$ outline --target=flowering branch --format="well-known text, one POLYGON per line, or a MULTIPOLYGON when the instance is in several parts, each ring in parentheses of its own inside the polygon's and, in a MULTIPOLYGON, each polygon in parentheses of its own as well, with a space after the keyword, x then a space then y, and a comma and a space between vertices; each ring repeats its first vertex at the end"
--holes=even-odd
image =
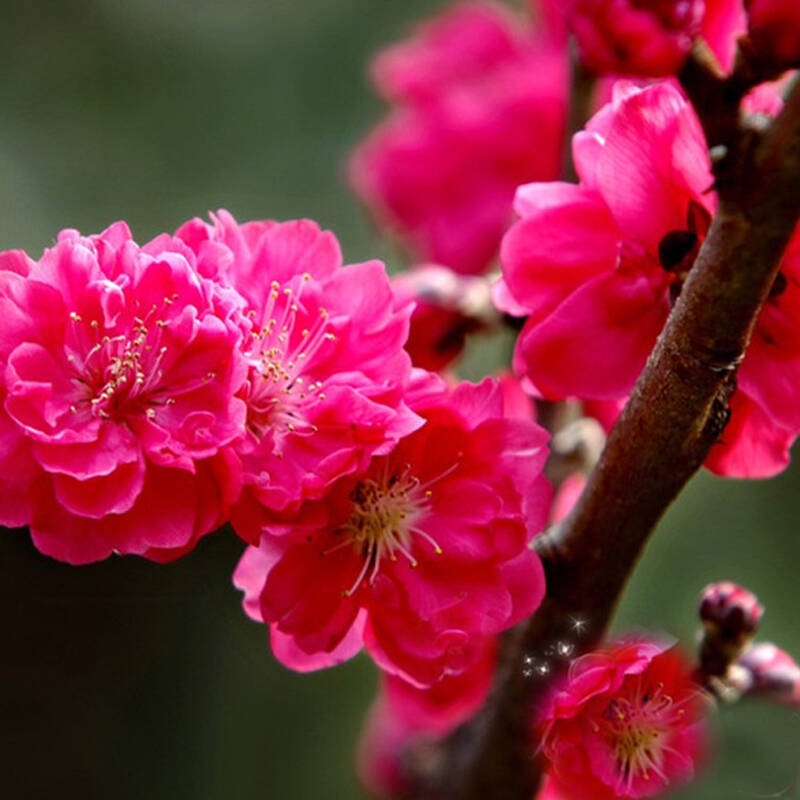
MULTIPOLYGON (((697 104, 705 130, 716 133, 710 144, 723 143, 728 148, 714 164, 720 207, 668 322, 608 442, 606 449, 573 512, 557 529, 537 540, 547 577, 547 597, 537 612, 514 633, 515 639, 498 668, 494 689, 481 715, 453 734, 442 751, 429 751, 411 763, 421 783, 416 797, 468 800, 486 797, 531 800, 539 779, 528 735, 531 711, 575 650, 587 650, 602 637, 626 582, 654 526, 674 498, 699 467, 725 427, 737 368, 748 344, 759 311, 776 278, 779 261, 800 216, 800 196, 795 189, 800 178, 800 87, 794 87, 780 116, 763 132, 738 121, 739 91, 711 105, 697 104)), ((689 96, 696 100, 704 94, 688 87, 689 96)), ((684 70, 685 80, 697 72, 684 70)))

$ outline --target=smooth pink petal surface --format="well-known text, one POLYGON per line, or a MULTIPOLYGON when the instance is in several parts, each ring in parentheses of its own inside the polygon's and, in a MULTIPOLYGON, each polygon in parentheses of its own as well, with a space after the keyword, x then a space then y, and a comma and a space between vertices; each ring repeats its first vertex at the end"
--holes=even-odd
POLYGON ((541 323, 528 326, 520 336, 518 351, 531 378, 539 389, 555 399, 575 395, 600 399, 611 399, 628 394, 644 364, 668 315, 668 305, 658 283, 654 284, 644 276, 633 276, 618 271, 593 279, 575 292, 541 323))

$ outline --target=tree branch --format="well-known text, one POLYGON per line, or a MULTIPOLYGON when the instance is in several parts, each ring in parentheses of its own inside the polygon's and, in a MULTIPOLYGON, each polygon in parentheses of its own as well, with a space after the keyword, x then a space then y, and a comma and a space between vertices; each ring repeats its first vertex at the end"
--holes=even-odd
MULTIPOLYGON (((710 114, 722 114, 727 122, 712 119, 699 107, 706 131, 716 131, 736 151, 736 163, 718 164, 720 207, 672 313, 576 507, 558 529, 537 541, 547 576, 548 595, 537 613, 517 630, 498 668, 493 692, 479 716, 453 734, 435 754, 427 750, 424 771, 414 761, 420 788, 414 797, 443 800, 532 800, 539 778, 529 731, 533 710, 573 653, 589 649, 601 639, 627 580, 649 536, 664 511, 702 463, 727 422, 727 402, 735 387, 735 373, 747 346, 760 309, 776 277, 779 261, 800 216, 800 87, 795 87, 778 119, 762 134, 743 127, 729 106, 742 95, 735 91, 722 112, 718 103, 707 106, 710 114)), ((689 92, 696 100, 703 92, 689 92)))

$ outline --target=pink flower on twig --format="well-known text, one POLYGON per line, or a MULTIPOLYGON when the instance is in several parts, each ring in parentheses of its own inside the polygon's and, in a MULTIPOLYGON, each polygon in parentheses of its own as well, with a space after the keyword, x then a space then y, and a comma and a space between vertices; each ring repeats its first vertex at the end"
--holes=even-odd
POLYGON ((234 582, 245 591, 245 608, 251 616, 271 624, 272 651, 286 666, 303 671, 342 662, 365 646, 380 667, 419 686, 429 686, 448 673, 460 673, 468 663, 474 640, 509 628, 539 605, 544 592, 542 566, 528 544, 544 526, 549 504, 549 487, 540 472, 546 456, 546 434, 531 421, 502 418, 502 394, 489 378, 477 386, 462 384, 449 393, 440 382, 420 377, 412 387, 411 407, 426 420, 423 428, 401 440, 389 455, 374 458, 366 471, 338 480, 321 501, 305 503, 286 523, 265 523, 259 547, 248 548, 237 570, 234 582))
POLYGON ((238 470, 225 449, 241 432, 246 408, 237 397, 247 369, 239 350, 241 331, 233 319, 236 308, 218 294, 213 283, 198 276, 187 250, 136 246, 125 223, 118 223, 97 236, 84 237, 71 230, 61 232, 57 243, 36 263, 16 252, 0 256, 0 311, 3 321, 0 361, 4 368, 4 410, 0 415, 4 484, 2 507, 4 524, 29 524, 35 545, 44 553, 75 564, 103 559, 113 552, 139 554, 162 560, 178 556, 225 519, 227 508, 238 492, 238 470))
MULTIPOLYGON (((515 206, 521 218, 505 236, 502 248, 503 282, 495 291, 495 301, 511 313, 529 315, 517 344, 515 364, 545 396, 609 400, 626 396, 632 388, 704 241, 716 204, 707 146, 693 109, 674 85, 664 82, 642 89, 618 83, 613 101, 598 112, 572 143, 580 184, 540 183, 520 187, 515 206)), ((738 389, 731 402, 732 417, 719 443, 713 448, 705 465, 723 475, 761 478, 778 472, 788 464, 788 448, 800 430, 800 339, 800 237, 795 236, 781 263, 781 271, 759 317, 751 344, 737 376, 738 389)), ((761 95, 749 101, 751 111, 767 102, 761 95)))
POLYGON ((555 793, 571 800, 604 800, 650 797, 663 793, 667 788, 691 779, 706 747, 702 722, 705 703, 703 695, 691 677, 689 667, 674 649, 644 641, 613 645, 579 658, 571 666, 568 677, 555 689, 539 722, 543 738, 542 753, 549 763, 548 773, 555 793))
POLYGON ((600 74, 658 76, 674 74, 678 70, 689 51, 694 38, 700 31, 704 9, 703 0, 570 0, 568 18, 578 43, 582 60, 590 69, 600 74))

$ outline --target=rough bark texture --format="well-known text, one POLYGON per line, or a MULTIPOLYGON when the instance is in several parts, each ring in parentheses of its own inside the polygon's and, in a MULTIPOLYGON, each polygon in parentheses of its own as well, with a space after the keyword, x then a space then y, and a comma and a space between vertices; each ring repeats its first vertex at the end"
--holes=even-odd
POLYGON ((669 320, 574 511, 557 529, 537 542, 547 575, 548 597, 534 616, 511 634, 497 672, 494 689, 482 712, 439 746, 411 754, 410 767, 419 787, 412 796, 427 800, 531 800, 540 780, 529 730, 533 710, 552 681, 575 653, 588 649, 602 637, 627 580, 649 536, 664 511, 702 463, 727 422, 727 401, 735 387, 735 374, 750 338, 758 312, 774 281, 780 258, 800 216, 800 88, 795 86, 781 115, 765 130, 752 129, 739 121, 736 108, 744 90, 742 77, 721 79, 698 52, 680 77, 700 112, 713 152, 720 207, 669 320))

